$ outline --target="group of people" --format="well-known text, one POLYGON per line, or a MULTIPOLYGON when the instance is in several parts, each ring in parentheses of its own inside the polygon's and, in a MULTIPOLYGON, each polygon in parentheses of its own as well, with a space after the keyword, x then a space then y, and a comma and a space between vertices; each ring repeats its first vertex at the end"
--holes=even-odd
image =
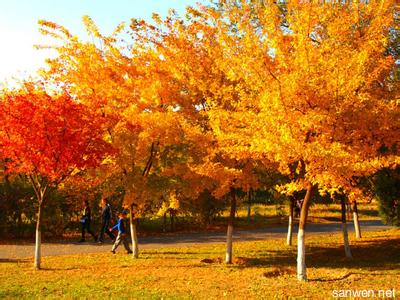
POLYGON ((128 253, 132 253, 126 238, 127 234, 126 233, 125 221, 127 217, 126 211, 121 212, 119 215, 118 221, 113 227, 109 227, 112 217, 112 211, 111 207, 106 198, 102 198, 101 203, 102 208, 101 215, 101 227, 100 232, 98 237, 91 229, 91 211, 88 200, 84 200, 84 206, 80 221, 81 223, 81 238, 79 242, 86 242, 85 236, 86 232, 92 235, 94 241, 100 244, 104 243, 104 237, 106 233, 114 243, 113 244, 111 252, 115 255, 115 251, 122 242, 127 252, 128 253), (117 238, 113 233, 114 229, 118 231, 117 238))

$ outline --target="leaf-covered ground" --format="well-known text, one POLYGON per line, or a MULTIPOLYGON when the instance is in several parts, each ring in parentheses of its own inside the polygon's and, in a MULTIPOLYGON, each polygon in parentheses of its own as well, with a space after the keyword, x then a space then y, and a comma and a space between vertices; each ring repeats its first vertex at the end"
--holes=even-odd
POLYGON ((305 283, 298 282, 295 275, 296 253, 296 246, 289 247, 285 245, 283 240, 275 240, 234 243, 234 265, 225 265, 222 261, 224 250, 224 244, 213 244, 189 247, 153 249, 140 252, 140 259, 135 259, 121 251, 116 254, 99 254, 72 256, 45 257, 42 262, 43 271, 34 271, 32 260, 0 261, 0 298, 21 298, 44 297, 58 298, 62 296, 71 297, 100 298, 106 297, 119 298, 185 299, 189 298, 202 299, 260 299, 275 297, 302 297, 314 299, 331 298, 333 290, 385 290, 394 289, 400 294, 400 230, 393 229, 385 231, 365 233, 362 240, 355 241, 354 236, 350 235, 354 261, 345 260, 340 234, 307 237, 307 262, 309 281, 305 283))

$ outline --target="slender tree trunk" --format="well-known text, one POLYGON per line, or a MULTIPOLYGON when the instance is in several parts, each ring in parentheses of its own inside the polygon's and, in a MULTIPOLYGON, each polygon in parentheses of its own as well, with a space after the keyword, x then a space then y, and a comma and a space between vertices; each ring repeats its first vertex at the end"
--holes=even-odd
POLYGON ((306 194, 302 204, 299 221, 298 237, 298 242, 297 265, 297 276, 299 281, 306 281, 307 279, 306 271, 305 256, 305 230, 307 219, 309 207, 311 203, 311 200, 314 189, 314 185, 310 183, 308 185, 306 194))
POLYGON ((36 231, 35 248, 34 267, 36 270, 40 270, 41 266, 41 227, 42 213, 43 203, 43 199, 40 197, 38 200, 39 204, 37 216, 36 231))
POLYGON ((24 237, 24 232, 23 228, 24 228, 22 220, 22 213, 23 212, 19 211, 17 213, 17 229, 18 227, 17 236, 20 237, 24 237))
POLYGON ((352 256, 349 243, 347 226, 346 221, 346 207, 345 198, 342 194, 340 199, 341 201, 341 211, 342 229, 343 233, 344 245, 345 254, 347 258, 352 258, 352 256))
POLYGON ((166 232, 167 230, 167 215, 166 211, 163 215, 163 232, 166 232))
POLYGON ((33 188, 38 201, 38 208, 36 228, 35 248, 34 267, 36 270, 40 270, 41 266, 41 231, 42 211, 46 194, 49 186, 47 180, 40 179, 36 176, 30 175, 29 178, 31 182, 33 188))
POLYGON ((172 209, 170 211, 170 226, 171 232, 173 232, 175 227, 174 224, 174 213, 172 209))
POLYGON ((230 214, 228 222, 227 236, 226 249, 226 256, 225 261, 228 265, 232 263, 232 245, 233 229, 235 216, 236 206, 236 196, 234 192, 232 190, 231 197, 231 205, 230 214))
POLYGON ((247 221, 249 225, 251 222, 251 204, 249 201, 248 206, 247 217, 247 221))
POLYGON ((248 204, 247 219, 248 224, 252 223, 251 222, 251 212, 252 196, 252 191, 251 189, 248 193, 248 204))
POLYGON ((293 223, 294 205, 294 200, 291 196, 290 200, 289 213, 288 228, 287 241, 287 245, 291 246, 292 244, 292 239, 293 223))
POLYGON ((130 219, 130 226, 131 236, 132 246, 133 256, 134 258, 138 258, 139 254, 138 244, 137 233, 137 228, 133 212, 132 213, 133 209, 132 206, 130 210, 129 209, 130 219))
POLYGON ((358 239, 362 238, 360 226, 359 222, 358 211, 357 204, 356 200, 354 200, 353 205, 353 219, 354 225, 356 236, 357 240, 358 239))

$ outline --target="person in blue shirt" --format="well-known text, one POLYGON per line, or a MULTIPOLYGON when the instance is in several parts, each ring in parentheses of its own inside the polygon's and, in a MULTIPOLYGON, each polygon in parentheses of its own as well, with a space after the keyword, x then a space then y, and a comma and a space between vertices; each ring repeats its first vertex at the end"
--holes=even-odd
POLYGON ((126 236, 125 220, 127 216, 127 212, 122 212, 119 216, 118 223, 110 230, 118 230, 118 234, 116 239, 112 247, 111 251, 114 255, 117 248, 121 243, 122 242, 128 254, 132 253, 132 251, 129 246, 126 236))

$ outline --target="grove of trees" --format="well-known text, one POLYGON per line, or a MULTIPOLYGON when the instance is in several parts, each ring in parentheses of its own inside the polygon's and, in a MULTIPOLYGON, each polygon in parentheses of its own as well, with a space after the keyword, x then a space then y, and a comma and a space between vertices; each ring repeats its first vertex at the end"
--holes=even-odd
MULTIPOLYGON (((138 218, 153 206, 178 209, 180 204, 197 203, 208 193, 215 203, 228 201, 231 205, 227 234, 226 263, 232 263, 232 235, 238 194, 252 191, 273 189, 293 200, 293 195, 304 194, 299 221, 297 267, 298 280, 307 280, 305 258, 305 238, 308 210, 317 194, 354 203, 367 199, 372 192, 385 199, 385 185, 396 186, 386 177, 389 172, 398 172, 400 131, 399 54, 399 12, 394 0, 370 1, 254 1, 221 0, 206 6, 188 7, 184 19, 173 11, 164 19, 154 13, 152 23, 133 18, 128 27, 121 23, 111 35, 104 36, 88 16, 83 21, 92 41, 81 40, 62 26, 49 21, 39 21, 41 33, 54 37, 58 57, 48 60, 48 68, 40 71, 40 81, 25 83, 21 88, 3 90, 0 99, 0 155, 6 180, 29 179, 38 200, 36 268, 40 268, 40 220, 48 189, 67 188, 78 190, 96 186, 105 198, 120 191, 124 204, 131 212, 132 239, 135 243, 134 257, 139 256, 134 218, 138 218)), ((398 196, 393 196, 389 205, 396 206, 398 216, 398 196)))

